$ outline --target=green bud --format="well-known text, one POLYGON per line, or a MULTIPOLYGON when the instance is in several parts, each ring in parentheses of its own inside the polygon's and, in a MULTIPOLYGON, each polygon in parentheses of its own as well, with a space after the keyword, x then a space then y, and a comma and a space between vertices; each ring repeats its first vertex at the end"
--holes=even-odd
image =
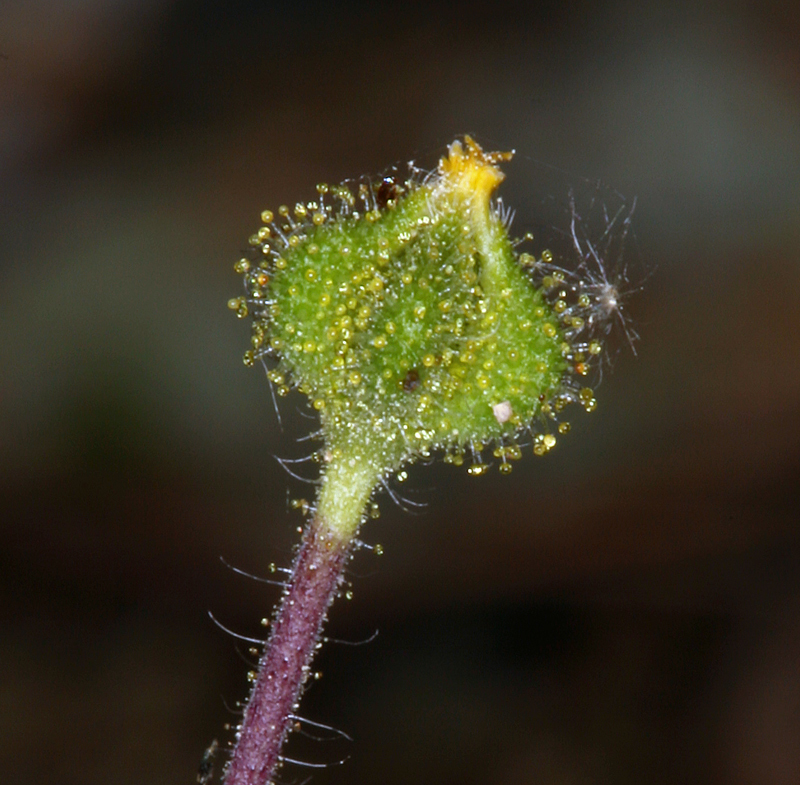
POLYGON ((470 138, 452 143, 434 174, 403 180, 386 177, 378 186, 363 184, 354 194, 347 186, 318 186, 318 200, 262 213, 263 227, 250 239, 256 255, 237 263, 237 270, 244 273, 247 297, 231 301, 230 308, 254 316, 253 346, 246 358, 272 357, 270 378, 282 396, 293 386, 308 396, 321 421, 325 459, 336 464, 355 455, 370 476, 385 476, 419 457, 441 452, 449 462, 461 464, 467 452, 474 475, 484 472, 481 451, 490 447, 505 472, 520 452, 517 442, 528 431, 536 454, 548 452, 561 429, 555 418, 567 402, 578 401, 589 411, 597 405, 591 390, 581 382, 590 361, 601 351, 589 334, 597 304, 544 260, 518 254, 490 197, 505 177, 498 167, 510 154, 486 153, 470 138))

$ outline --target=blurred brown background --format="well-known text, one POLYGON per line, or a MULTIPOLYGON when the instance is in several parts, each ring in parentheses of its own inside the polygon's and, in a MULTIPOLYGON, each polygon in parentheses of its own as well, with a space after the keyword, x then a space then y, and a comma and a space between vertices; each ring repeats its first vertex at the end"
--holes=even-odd
MULTIPOLYGON (((328 644, 318 662, 324 676, 307 695, 302 712, 351 733, 355 743, 294 739, 289 753, 317 764, 350 756, 348 763, 313 774, 315 783, 429 783, 433 785, 640 783, 800 783, 800 242, 800 12, 796 3, 538 3, 357 5, 313 2, 18 2, 0 5, 0 610, 0 769, 4 783, 57 782, 63 785, 193 782, 204 747, 236 718, 227 710, 245 695, 247 666, 205 612, 243 634, 255 635, 277 591, 233 574, 218 558, 263 576, 268 562, 288 563, 299 520, 286 498, 313 493, 283 472, 272 457, 303 454, 295 439, 310 428, 292 400, 279 431, 263 373, 242 367, 249 332, 224 307, 241 286, 231 269, 263 209, 310 197, 315 183, 370 173, 411 158, 430 166, 455 134, 473 133, 485 147, 518 150, 502 192, 521 232, 535 223, 540 193, 599 179, 637 200, 635 248, 646 283, 629 308, 641 340, 636 358, 624 345, 598 392, 601 407, 590 417, 572 414, 573 430, 545 460, 527 456, 510 477, 478 478, 442 465, 414 470, 405 493, 428 508, 411 516, 382 498, 382 515, 362 535, 386 548, 384 557, 361 553, 353 564, 354 600, 335 605, 328 633, 351 642, 381 634, 361 648, 328 644)), ((303 782, 308 772, 287 767, 283 782, 303 782)))

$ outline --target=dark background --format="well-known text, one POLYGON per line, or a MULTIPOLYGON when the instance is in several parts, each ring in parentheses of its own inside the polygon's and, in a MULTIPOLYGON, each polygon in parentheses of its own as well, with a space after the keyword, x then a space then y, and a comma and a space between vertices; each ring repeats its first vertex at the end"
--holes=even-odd
MULTIPOLYGON (((486 148, 518 150, 502 192, 523 232, 548 188, 557 199, 598 179, 637 201, 634 253, 645 285, 628 303, 640 339, 637 358, 618 335, 619 351, 598 392, 598 412, 572 414, 573 432, 544 460, 528 455, 510 477, 475 477, 442 464, 413 471, 404 493, 429 506, 413 516, 381 498, 382 517, 362 532, 386 554, 360 553, 352 567, 353 600, 333 607, 329 635, 354 642, 381 633, 365 646, 327 645, 317 663, 324 676, 305 697, 303 713, 351 733, 355 742, 293 740, 289 753, 317 764, 350 756, 348 763, 314 774, 313 782, 382 784, 793 783, 800 781, 800 299, 800 14, 797 3, 550 3, 365 6, 310 2, 36 2, 0 5, 0 665, 0 769, 4 783, 191 783, 208 742, 232 738, 223 728, 246 689, 247 666, 205 612, 243 634, 256 635, 278 592, 228 571, 217 557, 264 576, 269 562, 288 563, 300 518, 286 500, 314 492, 287 476, 272 457, 303 454, 295 439, 310 428, 291 400, 280 432, 262 372, 242 367, 250 333, 224 306, 241 289, 232 267, 264 208, 312 197, 314 184, 373 172, 412 158, 431 167, 456 134, 473 133, 486 148)), ((282 782, 303 782, 308 772, 287 767, 282 782)))

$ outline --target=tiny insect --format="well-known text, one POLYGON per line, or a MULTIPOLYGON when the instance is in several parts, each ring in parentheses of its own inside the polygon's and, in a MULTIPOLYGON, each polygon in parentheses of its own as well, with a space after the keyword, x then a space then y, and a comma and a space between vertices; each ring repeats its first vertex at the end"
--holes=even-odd
POLYGON ((384 177, 382 182, 375 194, 376 203, 379 209, 385 208, 389 202, 395 199, 397 195, 397 186, 395 180, 390 177, 384 177))
POLYGON ((219 746, 218 742, 215 738, 203 754, 198 770, 197 777, 197 783, 200 785, 206 785, 212 780, 214 771, 214 760, 219 746))
POLYGON ((412 392, 419 386, 420 382, 419 372, 414 367, 408 371, 403 380, 402 385, 405 392, 412 392))

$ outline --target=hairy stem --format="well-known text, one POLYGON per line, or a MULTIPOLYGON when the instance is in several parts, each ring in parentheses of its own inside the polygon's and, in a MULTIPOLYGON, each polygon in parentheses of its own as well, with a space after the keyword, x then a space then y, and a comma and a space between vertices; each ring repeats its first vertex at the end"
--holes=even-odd
POLYGON ((328 610, 338 591, 364 507, 372 491, 375 478, 369 470, 359 471, 359 463, 348 461, 348 469, 343 471, 341 466, 329 466, 323 481, 317 513, 308 524, 294 562, 288 587, 282 599, 237 736, 237 742, 225 773, 225 785, 266 785, 273 782, 275 773, 281 762, 281 749, 289 733, 328 610))
POLYGON ((307 525, 301 547, 294 562, 291 581, 278 612, 239 731, 236 746, 225 776, 225 785, 264 785, 271 782, 281 760, 281 749, 290 728, 327 611, 337 592, 348 557, 350 542, 335 535, 318 517, 307 525))

